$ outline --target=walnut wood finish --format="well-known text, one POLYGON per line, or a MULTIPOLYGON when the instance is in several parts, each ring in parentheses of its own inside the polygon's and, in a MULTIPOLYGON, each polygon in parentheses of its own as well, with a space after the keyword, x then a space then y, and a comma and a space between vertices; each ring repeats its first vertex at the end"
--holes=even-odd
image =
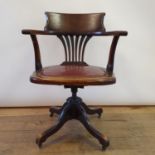
POLYGON ((58 32, 77 33, 88 32, 105 31, 105 28, 103 24, 104 23, 104 19, 105 13, 98 13, 80 14, 70 14, 62 13, 46 12, 47 20, 46 27, 45 25, 45 30, 51 31, 50 30, 58 32))
POLYGON ((64 47, 65 53, 65 64, 66 62, 79 63, 84 63, 84 54, 87 42, 91 39, 92 36, 88 35, 90 36, 84 35, 66 35, 68 36, 62 35, 57 35, 57 36, 61 41, 64 47))
POLYGON ((60 115, 58 123, 54 126, 45 131, 36 141, 39 147, 41 147, 42 143, 50 136, 57 132, 64 124, 67 121, 71 119, 76 119, 80 121, 88 131, 92 135, 101 143, 103 150, 109 145, 108 139, 102 134, 95 129, 88 123, 86 114, 98 114, 100 118, 102 113, 102 109, 92 109, 88 108, 86 104, 82 100, 82 99, 76 96, 77 90, 79 88, 84 88, 84 86, 93 85, 100 85, 115 84, 116 80, 113 73, 114 65, 114 60, 116 48, 120 36, 126 36, 128 32, 124 31, 116 31, 106 32, 104 25, 104 19, 105 13, 76 14, 70 14, 58 13, 46 12, 47 20, 45 30, 22 30, 22 33, 25 34, 30 35, 33 43, 34 48, 35 60, 35 71, 30 78, 31 82, 41 84, 64 85, 65 88, 71 88, 72 93, 72 97, 68 98, 64 104, 61 109, 50 108, 51 116, 55 113, 60 115), (46 67, 42 67, 39 45, 37 39, 37 35, 54 35, 61 41, 64 48, 65 58, 61 65, 58 65, 46 67), (85 52, 86 46, 89 41, 93 36, 112 36, 113 38, 110 49, 109 54, 108 62, 106 68, 99 67, 93 66, 88 65, 85 61, 85 52))
POLYGON ((115 83, 116 79, 115 79, 114 75, 108 75, 105 68, 87 65, 57 65, 55 66, 46 67, 39 71, 33 73, 30 79, 32 83, 49 84, 63 85, 76 86, 97 85, 102 85, 111 84, 115 83))
MULTIPOLYGON (((107 73, 111 74, 111 76, 113 72, 114 60, 115 52, 118 40, 120 36, 126 36, 127 34, 127 32, 125 31, 116 31, 106 32, 102 31, 94 32, 90 32, 76 33, 78 34, 73 33, 59 32, 50 31, 34 30, 30 30, 26 29, 21 31, 23 32, 21 33, 28 35, 30 35, 33 41, 33 43, 35 51, 35 65, 36 71, 37 71, 42 68, 40 57, 40 52, 38 43, 36 34, 37 35, 54 35, 58 37, 61 40, 65 50, 65 62, 73 62, 68 60, 71 60, 71 47, 69 46, 72 46, 72 51, 73 51, 75 56, 74 57, 76 64, 80 64, 79 63, 81 59, 80 54, 81 50, 78 51, 78 54, 77 53, 77 47, 78 36, 82 37, 81 38, 81 42, 83 41, 82 36, 90 36, 89 40, 92 36, 113 36, 113 40, 111 46, 109 54, 109 60, 107 66, 107 73), (66 39, 68 35, 70 37, 72 36, 76 37, 75 42, 74 40, 75 45, 74 46, 72 42, 69 42, 67 43, 66 39), (77 58, 77 54, 78 56, 79 54, 79 58, 77 58), (79 61, 76 60, 79 59, 79 61), (38 67, 39 66, 41 67, 38 67), (37 69, 38 68, 40 69, 37 69)), ((84 62, 84 52, 87 41, 86 43, 85 41, 84 47, 82 51, 83 51, 83 55, 82 60, 83 60, 83 64, 87 64, 85 63, 84 62)), ((82 42, 81 44, 83 44, 82 42)), ((73 57, 72 58, 73 60, 73 57)))
POLYGON ((81 33, 79 32, 75 33, 71 32, 67 33, 69 32, 58 32, 50 30, 51 31, 45 30, 39 30, 27 29, 23 29, 22 32, 22 34, 29 35, 88 35, 89 37, 89 35, 93 36, 91 35, 96 36, 127 36, 128 32, 126 31, 105 31, 99 30, 101 31, 86 32, 81 32, 81 33))
POLYGON ((87 118, 86 112, 89 114, 96 114, 96 112, 99 116, 100 117, 102 113, 102 109, 96 109, 92 110, 87 107, 83 102, 81 98, 77 97, 76 92, 77 94, 77 87, 73 87, 71 88, 72 92, 72 96, 71 97, 67 99, 66 103, 63 105, 62 109, 57 110, 51 108, 50 111, 52 116, 54 112, 55 113, 60 114, 59 121, 55 126, 53 126, 42 133, 42 135, 36 139, 36 142, 40 148, 42 145, 46 140, 49 137, 58 131, 66 122, 70 120, 75 119, 81 122, 91 135, 98 139, 102 146, 103 151, 104 150, 109 146, 109 142, 106 136, 105 136, 98 131, 89 124, 87 118))
MULTIPOLYGON (((86 113, 90 115, 97 114, 98 114, 98 118, 100 118, 102 113, 103 113, 103 112, 102 108, 99 108, 91 109, 82 101, 83 102, 79 102, 80 106, 84 109, 86 113)), ((60 115, 67 103, 65 103, 61 108, 53 107, 52 107, 49 109, 50 113, 51 118, 54 114, 56 114, 60 115)))
POLYGON ((31 35, 31 37, 33 44, 34 48, 35 60, 35 67, 36 71, 38 71, 42 69, 42 65, 41 61, 40 50, 38 42, 36 35, 31 35))

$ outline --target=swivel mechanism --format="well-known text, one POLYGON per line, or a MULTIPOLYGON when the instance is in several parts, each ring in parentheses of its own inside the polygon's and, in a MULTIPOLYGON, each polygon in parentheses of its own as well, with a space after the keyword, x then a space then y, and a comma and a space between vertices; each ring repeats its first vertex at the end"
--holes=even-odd
POLYGON ((102 134, 94 128, 88 123, 87 114, 98 114, 99 117, 101 117, 102 112, 103 112, 101 108, 95 109, 91 109, 84 103, 80 97, 77 97, 77 91, 78 87, 71 87, 72 96, 68 98, 66 102, 64 104, 60 109, 51 107, 50 110, 51 117, 55 113, 59 115, 59 119, 58 123, 47 130, 38 138, 36 140, 37 145, 40 147, 42 146, 42 143, 46 141, 46 139, 58 131, 68 120, 75 119, 80 121, 88 131, 91 135, 98 139, 102 146, 103 151, 104 150, 109 146, 109 142, 107 138, 102 134))

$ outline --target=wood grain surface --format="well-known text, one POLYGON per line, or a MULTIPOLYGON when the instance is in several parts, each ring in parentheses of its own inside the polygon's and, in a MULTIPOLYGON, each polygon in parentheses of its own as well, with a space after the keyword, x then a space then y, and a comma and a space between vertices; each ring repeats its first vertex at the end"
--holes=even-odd
POLYGON ((48 115, 48 108, 0 108, 0 155, 66 155, 99 155, 103 154, 108 155, 155 155, 155 146, 154 148, 155 140, 155 107, 105 107, 103 116, 100 120, 95 116, 91 116, 90 122, 109 137, 111 143, 109 148, 104 152, 102 152, 97 140, 92 137, 84 128, 79 122, 73 120, 67 123, 57 134, 50 137, 44 145, 42 149, 39 149, 35 143, 35 137, 44 130, 52 125, 57 122, 57 118, 56 114, 52 119, 48 115))

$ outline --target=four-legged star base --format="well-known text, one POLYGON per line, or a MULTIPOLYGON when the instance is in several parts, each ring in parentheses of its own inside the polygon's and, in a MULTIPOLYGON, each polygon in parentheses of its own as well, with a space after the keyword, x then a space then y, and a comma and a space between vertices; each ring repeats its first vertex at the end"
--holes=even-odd
POLYGON ((72 97, 68 98, 67 100, 64 104, 60 109, 51 108, 50 107, 51 117, 54 113, 59 114, 59 119, 58 123, 54 126, 53 126, 44 132, 43 133, 41 136, 42 137, 37 138, 36 143, 37 143, 39 147, 41 147, 43 142, 45 142, 47 138, 55 133, 64 125, 66 121, 73 119, 79 120, 81 122, 91 135, 98 139, 102 146, 103 151, 104 150, 109 146, 109 142, 107 138, 102 134, 99 132, 89 124, 87 118, 87 114, 98 114, 99 118, 100 117, 102 113, 102 109, 100 108, 96 109, 92 109, 88 108, 86 104, 82 101, 82 99, 76 96, 77 91, 77 87, 73 87, 71 88, 72 92, 72 97))

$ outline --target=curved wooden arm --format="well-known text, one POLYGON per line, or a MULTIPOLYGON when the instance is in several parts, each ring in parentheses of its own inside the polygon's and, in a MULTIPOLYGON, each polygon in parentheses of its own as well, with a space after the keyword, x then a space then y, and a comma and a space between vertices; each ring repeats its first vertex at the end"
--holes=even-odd
POLYGON ((102 31, 100 32, 95 32, 95 34, 93 35, 98 36, 127 36, 128 34, 128 32, 126 31, 105 31, 107 32, 102 31))
POLYGON ((22 34, 29 35, 53 35, 51 34, 55 35, 54 34, 49 32, 50 31, 39 30, 25 29, 23 31, 22 29, 22 34))
POLYGON ((106 70, 108 74, 113 74, 114 62, 114 58, 117 44, 120 36, 127 36, 128 32, 126 31, 111 31, 107 32, 103 31, 95 32, 77 33, 58 32, 51 31, 37 30, 30 30, 26 29, 28 30, 22 30, 22 33, 25 34, 29 34, 31 37, 33 43, 35 54, 35 64, 36 70, 38 70, 42 69, 41 59, 40 55, 40 51, 39 46, 36 35, 58 35, 56 36, 63 35, 76 35, 98 36, 113 36, 113 38, 109 54, 109 57, 107 66, 106 70))
POLYGON ((31 35, 89 35, 93 36, 91 35, 96 36, 126 36, 128 34, 127 31, 111 31, 107 32, 103 31, 92 32, 78 33, 79 32, 74 33, 60 32, 54 31, 38 30, 24 29, 26 30, 22 30, 22 34, 31 35))
POLYGON ((119 39, 119 36, 114 36, 112 42, 110 49, 108 62, 106 70, 108 74, 111 74, 109 75, 113 74, 114 62, 115 53, 117 44, 119 39))
POLYGON ((32 41, 34 49, 35 59, 35 67, 36 71, 43 69, 42 68, 41 59, 39 46, 38 41, 36 35, 31 34, 30 36, 31 36, 32 41))
POLYGON ((108 33, 113 34, 113 38, 110 49, 108 62, 107 65, 106 70, 108 74, 112 75, 113 73, 114 65, 114 61, 115 53, 118 41, 120 36, 127 36, 128 32, 124 31, 117 31, 113 32, 110 32, 108 33))

